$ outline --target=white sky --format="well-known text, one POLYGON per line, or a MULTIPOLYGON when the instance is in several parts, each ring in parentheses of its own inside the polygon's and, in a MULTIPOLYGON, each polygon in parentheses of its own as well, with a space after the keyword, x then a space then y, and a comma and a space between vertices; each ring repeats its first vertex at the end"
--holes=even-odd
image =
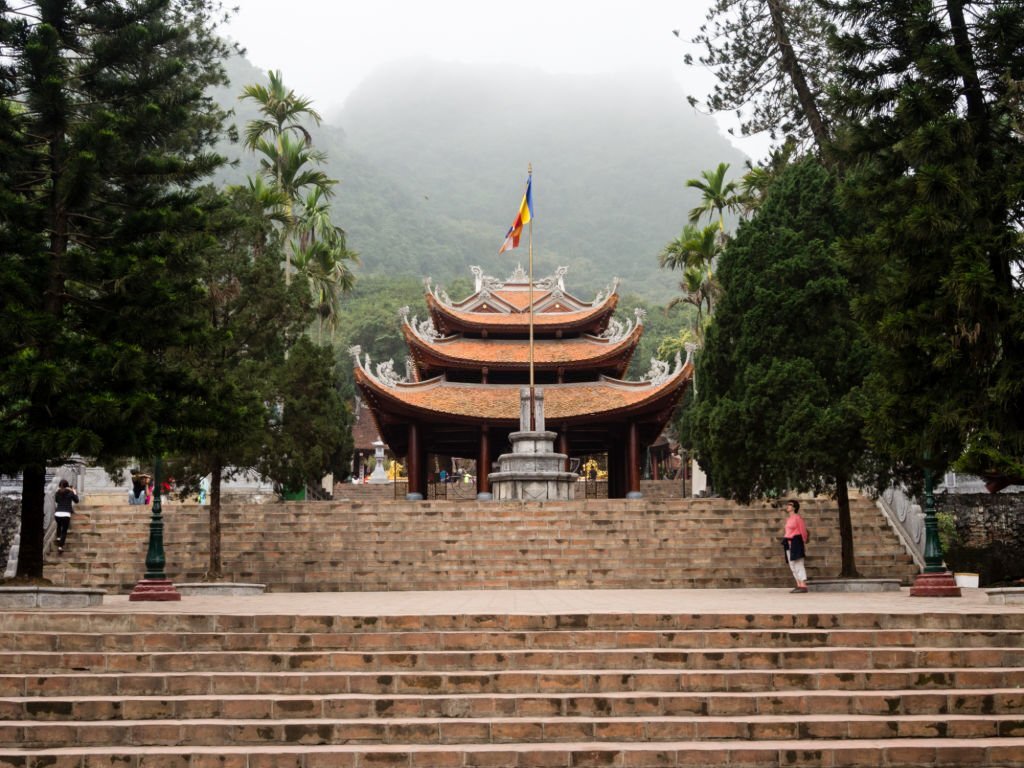
MULTIPOLYGON (((236 0, 238 11, 222 32, 246 48, 249 60, 262 69, 280 69, 288 86, 313 99, 319 112, 329 116, 342 106, 347 95, 378 66, 402 58, 427 56, 441 61, 523 64, 553 73, 668 72, 676 76, 686 91, 702 96, 711 78, 700 67, 685 67, 682 56, 690 49, 686 43, 702 22, 711 0, 484 0, 236 0), (679 28, 680 39, 671 33, 679 28)), ((761 156, 765 141, 733 139, 733 143, 754 156, 761 156)))

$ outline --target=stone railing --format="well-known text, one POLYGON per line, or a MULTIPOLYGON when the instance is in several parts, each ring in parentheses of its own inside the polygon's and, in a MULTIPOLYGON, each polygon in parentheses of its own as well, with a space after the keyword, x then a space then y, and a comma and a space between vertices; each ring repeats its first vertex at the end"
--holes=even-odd
POLYGON ((876 499, 876 503, 916 564, 923 569, 925 564, 924 559, 925 535, 924 514, 920 505, 901 488, 889 488, 876 499))

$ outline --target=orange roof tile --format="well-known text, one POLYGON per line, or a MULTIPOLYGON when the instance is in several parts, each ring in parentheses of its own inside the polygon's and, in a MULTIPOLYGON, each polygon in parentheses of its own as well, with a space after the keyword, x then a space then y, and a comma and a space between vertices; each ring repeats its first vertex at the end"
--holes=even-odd
MULTIPOLYGON (((493 312, 460 310, 440 303, 429 293, 426 301, 432 314, 449 317, 471 327, 494 327, 510 328, 525 327, 529 322, 529 313, 525 311, 517 312, 493 312)), ((534 327, 554 328, 586 322, 611 313, 617 304, 618 294, 613 294, 602 303, 584 310, 572 312, 557 311, 536 313, 534 317, 534 327)))
MULTIPOLYGON (((416 384, 399 384, 395 387, 383 386, 358 366, 356 370, 357 382, 382 399, 394 401, 417 410, 444 416, 462 417, 480 420, 519 421, 519 385, 491 385, 458 383, 439 378, 416 384)), ((675 375, 655 386, 648 382, 626 382, 605 377, 596 382, 544 385, 545 415, 547 420, 561 420, 582 417, 591 417, 622 410, 634 410, 659 401, 675 393, 692 376, 692 365, 688 363, 675 375)))
MULTIPOLYGON (((407 324, 404 328, 406 337, 413 347, 423 350, 425 354, 456 363, 526 365, 529 361, 529 343, 527 339, 474 339, 456 336, 429 342, 416 335, 407 324)), ((534 362, 539 365, 582 364, 611 360, 624 355, 627 365, 632 348, 638 341, 644 327, 638 324, 629 335, 615 342, 589 335, 568 339, 538 339, 534 345, 534 362)))
MULTIPOLYGON (((522 311, 526 311, 529 306, 529 290, 514 290, 504 289, 491 292, 496 296, 506 302, 510 305, 522 311)), ((551 291, 534 289, 533 296, 535 305, 548 297, 551 291)))

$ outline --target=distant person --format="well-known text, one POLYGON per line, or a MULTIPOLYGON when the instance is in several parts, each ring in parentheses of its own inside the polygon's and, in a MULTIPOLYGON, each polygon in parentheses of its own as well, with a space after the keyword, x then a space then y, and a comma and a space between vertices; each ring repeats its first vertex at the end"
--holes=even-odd
POLYGON ((148 498, 147 477, 144 475, 133 475, 132 480, 132 488, 128 493, 128 503, 131 505, 144 505, 148 503, 148 498))
POLYGON ((592 467, 589 471, 589 479, 592 481, 596 481, 598 477, 598 471, 596 467, 592 467))
POLYGON ((57 528, 57 536, 58 554, 62 554, 64 549, 73 511, 73 504, 79 503, 79 498, 67 480, 62 479, 55 494, 56 509, 54 515, 57 528))
POLYGON ((805 524, 799 513, 800 503, 794 499, 787 503, 785 508, 788 514, 784 530, 782 542, 785 552, 786 558, 796 582, 796 587, 791 591, 795 593, 808 593, 805 563, 806 544, 810 538, 805 524))

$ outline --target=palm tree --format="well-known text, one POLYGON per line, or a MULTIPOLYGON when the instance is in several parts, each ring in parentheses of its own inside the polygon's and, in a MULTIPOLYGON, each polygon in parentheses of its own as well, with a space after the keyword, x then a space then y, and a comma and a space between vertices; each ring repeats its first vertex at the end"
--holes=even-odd
POLYGON ((714 266, 722 246, 718 225, 712 224, 702 228, 687 223, 679 238, 666 245, 659 256, 659 263, 662 268, 679 269, 683 274, 679 287, 682 295, 675 298, 668 304, 670 308, 682 302, 695 306, 696 312, 693 334, 701 344, 706 324, 712 314, 719 292, 718 282, 714 273, 714 266))
POLYGON ((717 240, 718 226, 713 224, 700 229, 691 224, 687 224, 678 238, 672 241, 664 247, 659 255, 659 264, 661 268, 678 269, 709 264, 716 258, 720 250, 720 246, 717 240))
MULTIPOLYGON (((310 118, 319 126, 320 116, 312 107, 310 99, 296 95, 294 91, 286 89, 280 71, 270 71, 269 86, 254 84, 245 86, 241 98, 256 101, 262 116, 248 123, 245 133, 245 146, 260 155, 261 173, 272 182, 283 197, 274 208, 283 213, 286 241, 291 241, 295 233, 297 217, 296 206, 300 196, 307 187, 319 187, 327 194, 337 182, 312 166, 321 164, 327 158, 323 153, 312 149, 312 137, 300 120, 310 118)), ((285 281, 290 284, 294 244, 285 246, 285 281)))
POLYGON ((296 254, 296 269, 307 277, 313 297, 318 309, 318 331, 321 342, 324 322, 330 327, 333 340, 337 316, 336 310, 339 296, 353 287, 355 277, 348 264, 358 263, 358 254, 347 248, 344 230, 331 222, 327 195, 322 187, 314 186, 307 194, 302 203, 302 214, 297 226, 298 246, 296 254))
POLYGON ((714 171, 701 171, 701 178, 686 180, 686 187, 700 190, 702 194, 701 204, 689 211, 689 223, 696 224, 705 213, 711 216, 717 211, 719 219, 719 230, 724 235, 724 211, 735 212, 739 210, 741 203, 738 193, 738 185, 736 181, 725 182, 725 174, 730 166, 726 163, 720 163, 714 171))
POLYGON ((270 71, 268 75, 269 79, 269 87, 258 84, 251 84, 244 87, 240 99, 250 99, 257 102, 263 117, 252 121, 247 125, 244 144, 249 150, 254 150, 259 140, 264 138, 269 134, 274 140, 288 132, 299 133, 307 145, 311 144, 311 135, 300 121, 308 117, 318 126, 322 117, 312 108, 312 100, 298 95, 285 88, 281 71, 270 71))

